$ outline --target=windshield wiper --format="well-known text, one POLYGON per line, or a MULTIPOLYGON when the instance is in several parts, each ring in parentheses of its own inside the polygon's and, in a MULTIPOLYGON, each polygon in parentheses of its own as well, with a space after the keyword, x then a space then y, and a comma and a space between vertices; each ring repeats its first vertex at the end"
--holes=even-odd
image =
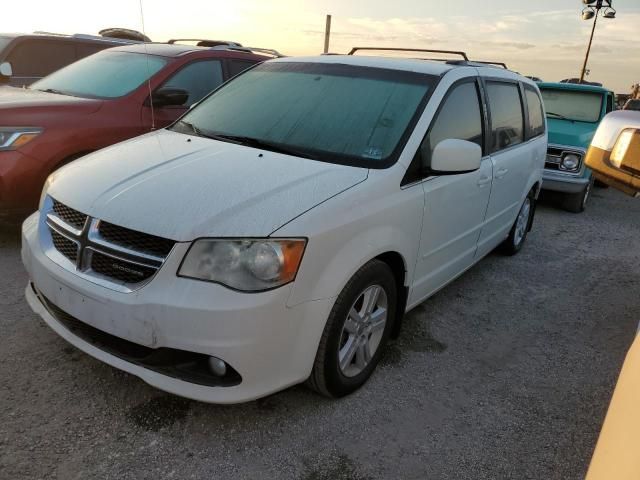
POLYGON ((46 89, 35 89, 46 93, 50 93, 55 94, 69 96, 74 96, 68 93, 56 89, 48 88, 46 89))
POLYGON ((547 111, 546 114, 549 115, 553 116, 557 118, 565 120, 569 120, 568 118, 563 115, 553 112, 547 111))
POLYGON ((203 137, 210 138, 210 136, 205 134, 197 127, 191 123, 183 120, 181 120, 177 123, 181 124, 185 126, 195 134, 195 135, 203 137))
POLYGON ((260 149, 268 150, 274 152, 315 160, 316 158, 306 152, 280 144, 247 136, 241 136, 215 132, 205 132, 202 134, 208 138, 223 141, 228 141, 242 145, 260 149))

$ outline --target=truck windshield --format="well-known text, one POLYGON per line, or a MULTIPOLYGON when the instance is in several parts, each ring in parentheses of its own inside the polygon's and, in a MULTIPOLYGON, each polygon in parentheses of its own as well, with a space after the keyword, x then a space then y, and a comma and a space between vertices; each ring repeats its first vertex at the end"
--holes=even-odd
POLYGON ((116 98, 129 94, 160 70, 166 63, 166 58, 157 56, 118 51, 113 52, 103 51, 80 60, 54 73, 31 85, 30 89, 88 98, 116 98))
POLYGON ((422 111, 437 80, 435 76, 412 72, 329 63, 285 62, 266 62, 237 77, 203 100, 174 126, 174 130, 323 161, 372 168, 385 168, 396 161, 422 111))
POLYGON ((586 122, 596 122, 600 119, 603 97, 602 93, 543 88, 542 87, 541 92, 546 112, 548 118, 552 118, 586 122))

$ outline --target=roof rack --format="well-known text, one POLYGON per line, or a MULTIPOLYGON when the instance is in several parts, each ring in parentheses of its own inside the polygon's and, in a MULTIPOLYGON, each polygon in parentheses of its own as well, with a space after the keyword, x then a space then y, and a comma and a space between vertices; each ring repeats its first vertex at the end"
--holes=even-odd
POLYGON ((450 60, 445 62, 450 65, 463 66, 487 67, 498 68, 504 68, 502 69, 510 70, 505 63, 500 62, 480 61, 470 60, 472 61, 456 60, 450 60))
POLYGON ((503 68, 508 70, 509 69, 507 65, 506 64, 502 62, 484 61, 473 60, 474 63, 478 63, 486 65, 490 65, 499 66, 503 68))
POLYGON ((353 47, 347 55, 354 55, 358 51, 366 50, 369 51, 393 51, 416 52, 437 53, 457 55, 461 56, 465 61, 469 60, 465 52, 459 51, 442 50, 432 49, 401 48, 387 47, 353 47))
POLYGON ((219 40, 202 39, 188 38, 180 38, 178 39, 171 39, 166 43, 170 44, 174 44, 178 42, 197 42, 196 46, 205 47, 230 46, 237 47, 242 47, 241 43, 231 41, 219 40))
POLYGON ((253 53, 260 53, 270 55, 279 58, 285 57, 285 55, 273 49, 269 49, 253 47, 235 46, 229 46, 219 45, 221 46, 211 47, 214 49, 220 49, 236 51, 240 52, 253 53))

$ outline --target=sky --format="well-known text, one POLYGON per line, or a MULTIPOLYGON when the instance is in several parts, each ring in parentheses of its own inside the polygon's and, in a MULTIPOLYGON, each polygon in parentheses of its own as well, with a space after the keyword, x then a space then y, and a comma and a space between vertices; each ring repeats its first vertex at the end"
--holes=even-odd
MULTIPOLYGON (((63 33, 95 33, 102 28, 116 26, 142 30, 141 1, 146 34, 155 41, 165 41, 171 38, 202 38, 232 40, 254 47, 274 48, 287 55, 311 55, 321 53, 324 42, 325 14, 332 14, 331 52, 345 53, 353 46, 400 47, 463 50, 473 59, 505 62, 512 69, 526 75, 535 75, 550 81, 579 76, 593 21, 583 21, 580 16, 582 0, 448 0, 441 2, 434 0, 244 0, 110 0, 99 2, 88 0, 31 0, 22 2, 4 1, 0 18, 0 32, 29 32, 39 30, 63 33)), ((631 85, 640 81, 640 0, 612 0, 618 16, 613 20, 599 18, 588 67, 590 71, 589 80, 602 82, 619 93, 628 93, 631 85)))

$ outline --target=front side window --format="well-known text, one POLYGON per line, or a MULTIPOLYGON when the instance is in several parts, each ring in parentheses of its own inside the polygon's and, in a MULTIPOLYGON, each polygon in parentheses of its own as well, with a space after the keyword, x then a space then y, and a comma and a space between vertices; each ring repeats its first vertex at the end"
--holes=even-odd
POLYGON ((482 149, 483 145, 483 124, 479 101, 478 90, 475 82, 467 82, 454 87, 446 98, 431 127, 421 147, 422 159, 423 166, 428 167, 433 150, 441 141, 449 139, 457 139, 469 141, 478 144, 482 149))
POLYGON ((162 87, 178 88, 186 91, 190 95, 184 106, 190 106, 203 98, 210 92, 223 83, 223 78, 221 62, 218 60, 205 60, 191 63, 182 68, 169 79, 162 87))
POLYGON ((43 77, 59 69, 72 63, 76 60, 76 56, 75 47, 73 43, 54 40, 29 40, 19 43, 10 53, 7 60, 12 64, 12 68, 15 76, 32 77, 43 77))
POLYGON ((496 152, 524 142, 524 119, 520 94, 518 85, 513 83, 487 81, 487 92, 489 108, 491 113, 491 121, 492 129, 491 136, 492 152, 496 152))
POLYGON ((167 61, 164 57, 119 51, 111 51, 107 50, 80 60, 62 69, 31 85, 30 89, 48 91, 86 98, 117 98, 128 94, 135 90, 166 65, 167 61))
POLYGON ((196 133, 222 140, 265 146, 323 161, 374 168, 383 168, 395 162, 425 105, 427 97, 438 78, 434 76, 412 72, 329 63, 283 62, 266 62, 236 78, 204 100, 182 118, 174 128, 185 133, 196 133))
POLYGON ((570 90, 547 88, 542 88, 541 92, 545 107, 547 117, 557 119, 574 121, 595 122, 599 120, 602 107, 603 95, 597 92, 575 91, 570 90))
POLYGON ((544 114, 541 100, 537 92, 532 88, 528 86, 525 86, 525 97, 527 102, 529 130, 527 134, 527 138, 532 138, 542 134, 545 132, 544 114))

